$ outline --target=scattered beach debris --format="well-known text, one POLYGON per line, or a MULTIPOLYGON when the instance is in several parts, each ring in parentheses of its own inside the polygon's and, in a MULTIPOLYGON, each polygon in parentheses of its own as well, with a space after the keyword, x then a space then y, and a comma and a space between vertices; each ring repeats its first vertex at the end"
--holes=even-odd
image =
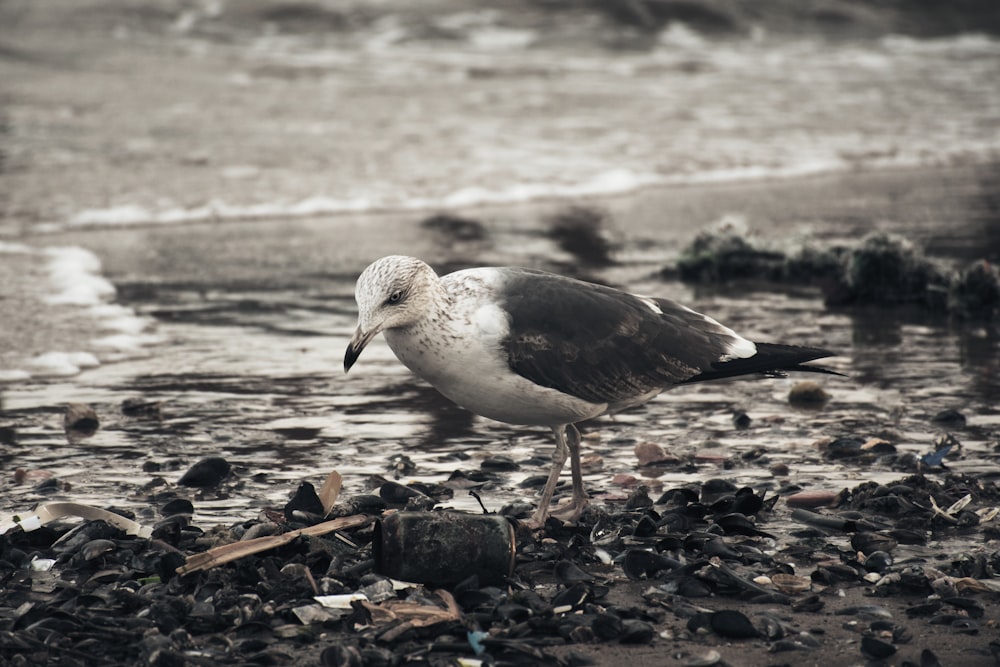
POLYGON ((506 517, 499 515, 472 515, 458 512, 437 511, 433 512, 397 512, 388 515, 376 523, 373 538, 373 555, 377 572, 396 579, 438 585, 450 585, 474 576, 484 583, 501 583, 512 574, 516 550, 514 527, 506 517))
POLYGON ((354 528, 372 523, 374 518, 363 515, 344 517, 277 535, 265 536, 219 546, 187 558, 184 564, 177 568, 177 574, 184 575, 211 568, 287 544, 301 536, 319 536, 336 531, 354 528))
MULTIPOLYGON (((868 660, 895 652, 916 658, 915 637, 945 632, 970 637, 969 650, 990 651, 981 632, 995 613, 1000 559, 981 541, 970 541, 968 551, 918 559, 906 557, 908 544, 925 549, 943 536, 965 534, 1000 514, 1000 492, 994 483, 950 474, 938 481, 917 474, 886 486, 870 482, 825 499, 830 508, 815 512, 797 506, 790 514, 804 528, 790 541, 766 531, 778 498, 719 479, 675 488, 633 510, 623 502, 591 506, 577 526, 550 519, 543 539, 502 540, 502 576, 484 578, 472 570, 425 583, 401 581, 378 570, 387 549, 398 550, 405 560, 420 560, 409 541, 418 537, 446 567, 465 569, 476 525, 499 537, 513 525, 503 516, 389 510, 380 516, 354 515, 305 526, 269 509, 256 520, 204 531, 189 523, 191 513, 170 516, 150 529, 111 512, 70 504, 48 504, 12 523, 0 538, 0 573, 6 582, 0 597, 0 660, 71 661, 89 651, 107 663, 181 664, 195 651, 200 661, 227 664, 308 662, 326 664, 396 664, 397 660, 473 661, 543 665, 576 665, 550 649, 570 645, 722 641, 719 645, 687 649, 685 664, 737 664, 735 646, 757 646, 771 652, 817 650, 848 632, 868 660), (114 626, 140 641, 106 641, 114 626), (65 516, 84 517, 84 523, 66 524, 65 516), (396 520, 404 531, 385 531, 396 520)), ((367 503, 351 498, 340 508, 367 503)))
POLYGON ((323 509, 324 516, 329 514, 339 497, 342 488, 343 482, 342 476, 336 470, 332 470, 326 477, 318 495, 323 509))
POLYGON ((8 522, 0 523, 0 536, 16 527, 25 532, 31 532, 58 520, 71 517, 80 518, 92 521, 101 521, 129 535, 144 537, 150 537, 152 530, 124 516, 102 509, 79 503, 69 502, 53 502, 40 505, 31 513, 23 516, 15 514, 8 522))

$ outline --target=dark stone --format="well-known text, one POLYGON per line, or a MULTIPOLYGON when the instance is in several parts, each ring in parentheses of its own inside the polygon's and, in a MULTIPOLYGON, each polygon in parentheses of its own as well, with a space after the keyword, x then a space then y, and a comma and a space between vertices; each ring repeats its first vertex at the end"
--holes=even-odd
POLYGON ((960 411, 953 409, 945 409, 935 414, 931 419, 933 423, 954 428, 961 428, 965 426, 967 422, 966 418, 960 411))
POLYGON ((623 644, 644 644, 652 642, 655 635, 655 631, 652 625, 643 621, 634 619, 629 619, 622 622, 622 630, 619 642, 623 644))
POLYGON ((71 403, 67 405, 64 417, 64 428, 67 434, 71 438, 84 438, 92 436, 98 430, 100 423, 95 411, 91 406, 80 403, 71 403))
POLYGON ((861 642, 861 651, 865 656, 875 660, 883 660, 896 653, 897 648, 891 644, 866 635, 861 642))
POLYGON ((501 455, 494 455, 483 460, 480 467, 483 471, 500 472, 507 472, 519 470, 520 466, 509 457, 501 455))
POLYGON ((314 518, 321 519, 325 513, 325 509, 313 485, 309 482, 301 482, 294 495, 284 507, 283 512, 286 519, 292 521, 307 519, 311 524, 314 518))
POLYGON ((164 504, 160 509, 160 514, 165 517, 181 514, 191 515, 194 511, 194 507, 190 500, 183 498, 176 498, 164 504))
POLYGON ((733 639, 748 639, 758 637, 760 633, 754 626, 746 615, 736 610, 721 610, 710 614, 709 625, 720 636, 733 639))
POLYGON ((231 466, 223 457, 208 457, 199 461, 186 471, 178 481, 178 485, 203 488, 215 487, 230 474, 231 466))
POLYGON ((406 504, 412 498, 420 497, 426 495, 417 489, 406 486, 393 481, 386 481, 379 489, 379 497, 383 499, 387 503, 394 505, 406 504))

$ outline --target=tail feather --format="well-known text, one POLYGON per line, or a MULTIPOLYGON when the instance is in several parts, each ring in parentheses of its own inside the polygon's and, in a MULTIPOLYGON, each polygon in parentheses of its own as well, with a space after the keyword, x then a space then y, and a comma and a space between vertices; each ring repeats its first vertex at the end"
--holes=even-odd
POLYGON ((766 343, 757 343, 757 352, 754 356, 713 363, 712 368, 686 380, 682 383, 692 383, 753 374, 761 374, 772 377, 783 377, 787 371, 821 373, 841 376, 844 374, 818 366, 807 366, 802 364, 813 360, 835 356, 834 352, 818 348, 766 343))

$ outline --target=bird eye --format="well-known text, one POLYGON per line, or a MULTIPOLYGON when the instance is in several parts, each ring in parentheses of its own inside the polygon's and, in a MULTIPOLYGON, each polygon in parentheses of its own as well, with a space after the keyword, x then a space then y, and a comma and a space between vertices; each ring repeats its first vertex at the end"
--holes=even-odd
POLYGON ((394 304, 400 302, 403 296, 401 290, 397 290, 392 292, 387 300, 387 303, 394 304))

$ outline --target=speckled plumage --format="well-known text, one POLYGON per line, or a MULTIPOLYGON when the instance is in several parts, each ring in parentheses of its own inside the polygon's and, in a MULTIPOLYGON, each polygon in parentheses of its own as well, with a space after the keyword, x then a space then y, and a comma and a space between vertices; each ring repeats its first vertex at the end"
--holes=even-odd
POLYGON ((351 367, 372 337, 381 331, 397 359, 455 403, 485 417, 509 423, 550 426, 557 439, 557 452, 535 521, 542 523, 568 450, 573 464, 574 514, 586 504, 579 472, 578 435, 574 423, 645 402, 672 385, 740 374, 789 370, 816 370, 800 363, 832 355, 823 349, 753 344, 714 320, 667 299, 653 299, 544 272, 510 267, 473 268, 439 277, 426 263, 412 257, 388 256, 374 262, 360 275, 356 290, 360 322, 345 355, 345 371, 351 367))

